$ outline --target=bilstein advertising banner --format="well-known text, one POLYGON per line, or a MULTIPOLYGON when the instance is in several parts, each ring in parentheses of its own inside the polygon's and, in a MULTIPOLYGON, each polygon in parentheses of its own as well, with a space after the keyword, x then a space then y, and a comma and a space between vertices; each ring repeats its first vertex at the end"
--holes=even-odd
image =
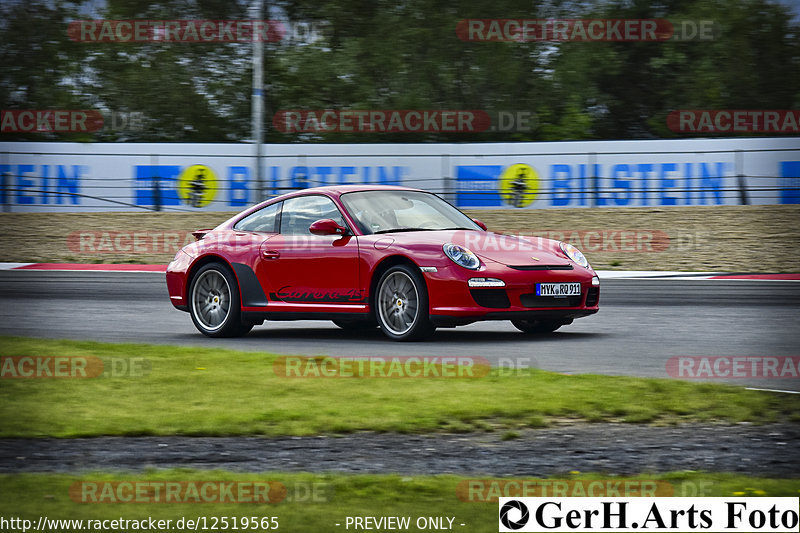
POLYGON ((525 209, 599 207, 779 204, 800 203, 800 142, 795 138, 754 138, 746 139, 701 139, 658 141, 615 141, 532 143, 437 144, 265 145, 261 164, 261 181, 259 186, 254 146, 247 144, 90 144, 68 143, 0 143, 0 201, 6 211, 83 211, 160 209, 166 211, 237 211, 264 198, 301 188, 343 184, 374 184, 414 186, 440 194, 460 208, 525 209))

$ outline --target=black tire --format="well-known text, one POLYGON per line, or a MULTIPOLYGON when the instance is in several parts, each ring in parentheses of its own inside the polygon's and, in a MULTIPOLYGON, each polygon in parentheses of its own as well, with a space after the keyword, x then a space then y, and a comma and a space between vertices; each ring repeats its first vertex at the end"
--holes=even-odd
POLYGON ((347 320, 337 319, 332 321, 335 325, 344 330, 351 331, 363 331, 375 329, 378 325, 374 319, 370 318, 371 319, 358 320, 360 319, 353 320, 345 319, 347 320))
POLYGON ((237 337, 245 334, 252 329, 253 324, 243 324, 241 320, 241 307, 239 291, 236 278, 227 266, 216 262, 203 265, 193 277, 189 287, 188 300, 190 314, 195 327, 203 334, 210 337, 237 337))
POLYGON ((537 320, 532 320, 520 319, 518 320, 512 320, 512 323, 516 328, 525 333, 550 333, 555 331, 565 324, 559 321, 537 320))
POLYGON ((429 304, 426 284, 420 272, 416 268, 403 264, 390 267, 379 279, 372 300, 377 322, 384 334, 391 339, 397 341, 407 341, 424 339, 432 334, 435 328, 431 323, 429 316, 429 304))

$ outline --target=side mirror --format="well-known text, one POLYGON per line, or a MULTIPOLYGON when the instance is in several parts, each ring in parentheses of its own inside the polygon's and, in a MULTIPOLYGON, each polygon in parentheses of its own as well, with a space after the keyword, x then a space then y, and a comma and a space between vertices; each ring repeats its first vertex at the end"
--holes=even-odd
POLYGON ((477 219, 472 219, 482 230, 487 231, 488 231, 486 224, 481 221, 477 219))
POLYGON ((312 234, 324 236, 335 235, 345 235, 349 233, 348 229, 341 226, 332 219, 320 219, 310 225, 309 230, 312 234))

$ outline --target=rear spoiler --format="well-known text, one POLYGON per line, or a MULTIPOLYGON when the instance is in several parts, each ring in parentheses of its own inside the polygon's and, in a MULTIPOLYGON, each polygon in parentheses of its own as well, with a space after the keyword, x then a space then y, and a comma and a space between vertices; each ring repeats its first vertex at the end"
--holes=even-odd
POLYGON ((212 229, 199 229, 201 230, 196 230, 192 232, 192 234, 198 241, 202 239, 208 232, 212 231, 212 229))

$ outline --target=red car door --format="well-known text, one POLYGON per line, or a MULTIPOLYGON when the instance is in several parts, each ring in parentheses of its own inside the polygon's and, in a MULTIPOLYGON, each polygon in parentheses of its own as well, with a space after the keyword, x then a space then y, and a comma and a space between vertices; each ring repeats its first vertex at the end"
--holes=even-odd
POLYGON ((342 226, 346 224, 334 202, 324 195, 309 195, 291 198, 284 201, 280 217, 280 232, 261 244, 256 265, 256 273, 262 284, 269 287, 269 300, 301 304, 362 304, 364 295, 359 285, 359 259, 358 238, 352 235, 317 236, 310 233, 309 228, 312 223, 321 219, 332 219, 342 226))

